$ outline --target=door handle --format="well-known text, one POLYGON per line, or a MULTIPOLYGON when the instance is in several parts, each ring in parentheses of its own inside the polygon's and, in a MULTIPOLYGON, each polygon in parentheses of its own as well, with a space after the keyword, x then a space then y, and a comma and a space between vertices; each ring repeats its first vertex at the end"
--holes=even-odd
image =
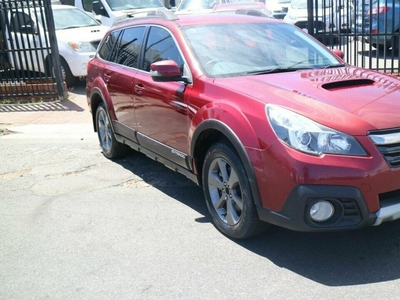
POLYGON ((104 80, 107 84, 108 83, 111 77, 112 76, 108 73, 104 73, 104 80))
POLYGON ((143 90, 146 88, 142 85, 144 84, 138 83, 134 85, 134 90, 137 95, 141 95, 143 94, 143 90))

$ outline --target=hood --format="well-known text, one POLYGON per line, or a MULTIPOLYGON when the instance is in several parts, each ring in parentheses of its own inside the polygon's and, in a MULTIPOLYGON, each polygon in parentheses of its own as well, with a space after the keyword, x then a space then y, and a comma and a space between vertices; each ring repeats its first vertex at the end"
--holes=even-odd
POLYGON ((254 98, 265 103, 277 104, 297 112, 318 122, 332 128, 355 135, 365 135, 367 131, 372 130, 394 128, 400 128, 400 80, 381 73, 350 66, 349 67, 314 70, 305 70, 287 73, 282 73, 224 79, 216 79, 215 83, 226 88, 254 98))
POLYGON ((101 25, 97 26, 91 26, 75 28, 70 29, 58 30, 56 32, 57 39, 58 43, 63 42, 68 42, 72 40, 84 42, 100 41, 108 30, 108 27, 101 25))

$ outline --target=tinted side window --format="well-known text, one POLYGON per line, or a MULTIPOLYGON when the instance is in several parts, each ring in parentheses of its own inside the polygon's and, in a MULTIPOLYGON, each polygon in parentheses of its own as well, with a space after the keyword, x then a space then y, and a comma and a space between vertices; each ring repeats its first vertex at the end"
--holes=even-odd
POLYGON ((152 27, 150 31, 145 50, 145 56, 143 68, 146 71, 150 71, 150 64, 158 61, 169 60, 173 60, 177 63, 181 70, 181 73, 183 70, 184 62, 174 40, 168 31, 164 29, 157 27, 152 27))
POLYGON ((25 26, 32 26, 32 28, 35 24, 28 15, 22 12, 17 12, 13 14, 11 20, 11 31, 18 32, 23 32, 23 30, 20 30, 25 26))
POLYGON ((100 47, 98 54, 102 59, 110 61, 113 61, 113 57, 115 57, 115 53, 118 37, 120 35, 120 31, 113 31, 107 36, 105 40, 100 47))
POLYGON ((116 63, 136 68, 138 67, 138 61, 141 48, 143 42, 143 38, 145 30, 145 27, 134 27, 125 29, 123 33, 121 38, 120 45, 118 48, 118 53, 115 60, 116 63))

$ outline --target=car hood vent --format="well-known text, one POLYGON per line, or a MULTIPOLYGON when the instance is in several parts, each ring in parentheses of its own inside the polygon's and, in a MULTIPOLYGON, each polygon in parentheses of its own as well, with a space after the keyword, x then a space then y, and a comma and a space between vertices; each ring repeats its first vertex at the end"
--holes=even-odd
POLYGON ((327 90, 329 90, 339 88, 346 88, 360 86, 371 85, 375 82, 373 80, 367 79, 353 79, 351 80, 339 81, 327 83, 322 85, 323 88, 327 90))

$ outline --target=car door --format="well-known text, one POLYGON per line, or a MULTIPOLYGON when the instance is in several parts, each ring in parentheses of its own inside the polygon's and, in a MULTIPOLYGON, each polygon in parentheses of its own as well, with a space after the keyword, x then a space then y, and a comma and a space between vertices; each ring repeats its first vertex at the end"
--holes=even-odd
POLYGON ((104 71, 104 80, 107 84, 110 95, 112 99, 112 103, 117 120, 115 127, 116 132, 135 140, 135 138, 131 130, 135 128, 136 124, 134 112, 134 101, 133 88, 134 78, 137 73, 138 64, 140 52, 143 42, 143 38, 146 26, 140 26, 127 28, 121 31, 115 31, 109 35, 98 55, 107 57, 114 64, 108 64, 104 71), (106 53, 110 47, 110 54, 106 53), (118 46, 114 47, 115 43, 118 46))
POLYGON ((180 82, 154 82, 151 77, 149 72, 151 63, 164 60, 175 60, 183 73, 184 61, 180 51, 171 33, 164 28, 152 25, 149 29, 147 39, 145 44, 142 64, 140 70, 135 77, 134 87, 135 107, 135 114, 137 122, 138 140, 144 146, 181 165, 185 165, 185 157, 188 152, 189 147, 188 142, 188 106, 184 99, 184 95, 185 85, 180 82))

